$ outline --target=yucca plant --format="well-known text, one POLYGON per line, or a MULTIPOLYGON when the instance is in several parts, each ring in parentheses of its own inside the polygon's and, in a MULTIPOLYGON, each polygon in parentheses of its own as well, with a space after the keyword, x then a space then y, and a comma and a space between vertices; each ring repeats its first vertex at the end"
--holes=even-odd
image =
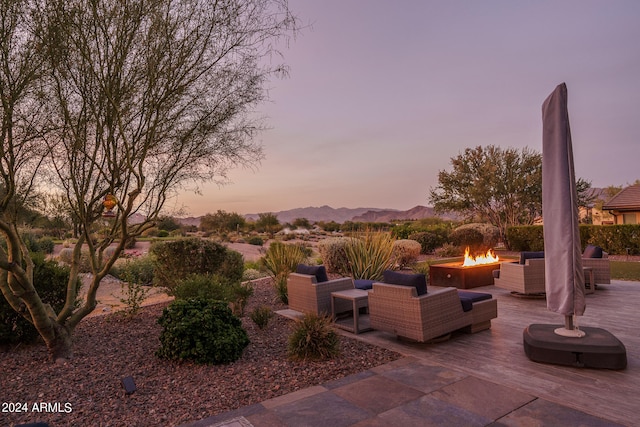
POLYGON ((302 247, 294 244, 286 244, 279 242, 273 242, 269 247, 262 261, 266 268, 270 276, 274 279, 274 283, 278 297, 284 304, 288 304, 287 279, 288 275, 296 269, 297 265, 306 261, 307 257, 302 247))
POLYGON ((345 246, 345 250, 348 262, 351 277, 355 279, 382 280, 384 270, 391 269, 394 264, 393 254, 394 240, 388 233, 366 231, 361 236, 352 238, 345 246))

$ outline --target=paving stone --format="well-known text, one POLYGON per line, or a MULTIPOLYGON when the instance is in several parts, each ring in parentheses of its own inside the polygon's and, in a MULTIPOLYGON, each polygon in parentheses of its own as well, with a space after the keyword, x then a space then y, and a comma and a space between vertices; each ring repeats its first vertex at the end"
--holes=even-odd
MULTIPOLYGON (((430 396, 429 394, 417 400, 413 401, 380 414, 375 418, 388 426, 416 427, 443 426, 460 426, 477 427, 489 425, 493 420, 486 418, 430 396)), ((372 422, 372 426, 377 425, 372 422)))
POLYGON ((474 377, 467 377, 457 382, 437 390, 430 394, 430 396, 460 407, 472 412, 494 420, 499 418, 536 399, 536 397, 516 390, 474 377))
POLYGON ((293 427, 347 427, 372 416, 372 413, 356 406, 331 392, 327 392, 318 394, 283 405, 272 408, 273 413, 288 426, 293 427))
POLYGON ((456 382, 466 377, 463 373, 453 371, 443 367, 430 365, 419 362, 410 364, 386 371, 381 374, 383 376, 412 387, 424 393, 429 393, 445 386, 456 382))
POLYGON ((583 412, 538 398, 532 402, 497 420, 499 425, 510 426, 530 426, 534 425, 543 426, 569 426, 592 427, 613 427, 622 425, 587 414, 583 412))
POLYGON ((378 413, 386 411, 394 407, 419 398, 425 394, 413 388, 383 376, 377 375, 333 390, 335 394, 358 406, 374 413, 378 413))

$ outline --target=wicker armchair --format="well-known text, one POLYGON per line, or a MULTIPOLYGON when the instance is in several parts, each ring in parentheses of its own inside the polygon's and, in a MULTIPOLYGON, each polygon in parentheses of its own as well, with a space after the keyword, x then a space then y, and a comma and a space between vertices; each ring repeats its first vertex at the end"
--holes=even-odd
POLYGON ((545 294, 545 267, 544 258, 534 258, 532 259, 527 259, 524 264, 516 263, 501 263, 499 277, 494 279, 494 285, 499 288, 506 289, 516 294, 528 295, 545 294))
MULTIPOLYGON (((545 293, 545 271, 544 258, 537 259, 526 259, 525 264, 513 263, 502 263, 500 269, 499 277, 494 279, 495 286, 501 288, 509 290, 516 294, 529 295, 541 295, 545 293)), ((604 252, 601 258, 582 258, 582 265, 592 269, 595 284, 610 284, 610 262, 608 258, 608 254, 604 252)))
POLYGON ((493 299, 475 303, 471 311, 464 312, 456 289, 451 287, 444 288, 430 287, 427 294, 417 296, 416 287, 378 283, 373 283, 373 289, 369 294, 369 315, 371 328, 392 333, 404 338, 420 342, 425 342, 463 328, 467 332, 476 332, 490 327, 490 319, 497 317, 497 301, 493 299))
POLYGON ((602 258, 588 258, 582 257, 582 263, 583 267, 587 267, 592 268, 594 274, 594 278, 595 284, 610 284, 611 282, 610 263, 607 252, 604 252, 602 258))
MULTIPOLYGON (((317 276, 297 273, 291 273, 287 281, 288 301, 290 309, 305 313, 313 313, 318 314, 331 315, 331 293, 337 291, 345 290, 354 288, 354 284, 353 279, 349 277, 331 280, 318 283, 316 277, 317 276)), ((351 306, 348 301, 337 301, 336 313, 338 313, 350 310, 351 306)))

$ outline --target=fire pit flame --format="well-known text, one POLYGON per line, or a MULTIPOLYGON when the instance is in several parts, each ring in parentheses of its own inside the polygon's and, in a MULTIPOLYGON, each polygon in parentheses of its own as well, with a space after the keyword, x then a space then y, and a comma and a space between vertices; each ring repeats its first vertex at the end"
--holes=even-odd
POLYGON ((496 263, 499 262, 499 258, 490 248, 485 255, 479 255, 474 257, 470 255, 468 246, 465 251, 463 266, 464 267, 480 265, 496 263))

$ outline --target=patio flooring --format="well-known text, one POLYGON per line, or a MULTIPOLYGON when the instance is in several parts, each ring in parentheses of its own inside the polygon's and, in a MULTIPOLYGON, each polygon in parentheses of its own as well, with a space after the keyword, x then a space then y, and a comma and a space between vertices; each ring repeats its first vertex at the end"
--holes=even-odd
POLYGON ((373 426, 484 425, 527 426, 533 425, 628 426, 637 425, 637 408, 640 401, 640 338, 637 332, 640 321, 640 282, 612 281, 611 285, 600 285, 595 293, 587 296, 587 309, 579 324, 606 329, 624 343, 627 353, 627 368, 620 371, 588 369, 543 364, 530 361, 524 353, 522 332, 531 323, 562 324, 562 317, 547 311, 545 300, 512 297, 509 292, 492 286, 481 287, 473 290, 492 293, 498 300, 498 318, 493 320, 491 330, 470 335, 455 333, 449 341, 433 344, 420 344, 403 341, 390 334, 375 331, 349 336, 400 352, 405 358, 339 380, 302 390, 257 404, 188 424, 192 427, 221 426, 373 426))

